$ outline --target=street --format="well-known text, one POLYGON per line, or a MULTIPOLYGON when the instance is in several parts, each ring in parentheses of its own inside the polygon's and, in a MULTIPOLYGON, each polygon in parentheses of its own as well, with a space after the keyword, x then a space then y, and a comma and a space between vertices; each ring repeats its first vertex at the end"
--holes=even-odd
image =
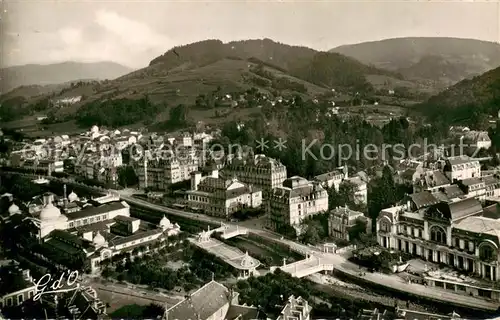
MULTIPOLYGON (((332 264, 336 270, 362 280, 411 294, 429 298, 446 303, 453 303, 462 306, 478 309, 496 311, 499 306, 499 303, 462 295, 432 287, 428 287, 413 283, 408 283, 397 277, 380 273, 367 273, 363 275, 359 275, 359 266, 336 254, 322 252, 317 248, 304 245, 284 238, 280 235, 269 230, 259 229, 245 222, 245 227, 250 232, 267 239, 287 245, 295 251, 302 253, 316 256, 324 259, 325 263, 332 264)), ((191 219, 214 224, 224 223, 230 227, 234 227, 241 224, 237 223, 229 223, 222 219, 183 211, 158 205, 133 197, 130 190, 121 191, 113 190, 108 190, 107 191, 120 195, 121 199, 131 204, 158 211, 191 219)), ((101 192, 105 192, 105 190, 87 186, 101 192)), ((57 178, 50 178, 56 180, 62 180, 57 178)))
MULTIPOLYGON (((335 270, 345 273, 353 277, 360 278, 368 282, 370 282, 414 295, 418 295, 440 301, 446 303, 453 303, 461 306, 492 311, 496 311, 498 307, 498 303, 472 297, 462 295, 432 287, 428 287, 413 283, 409 284, 400 278, 380 273, 367 273, 363 276, 359 276, 359 266, 339 255, 330 253, 323 253, 317 248, 304 245, 284 238, 280 235, 270 231, 266 230, 252 228, 251 226, 245 226, 249 231, 262 237, 268 239, 284 244, 300 252, 321 257, 330 264, 334 265, 335 270)), ((194 214, 149 203, 149 202, 128 196, 121 196, 122 199, 133 204, 155 210, 196 220, 213 223, 219 223, 223 220, 217 218, 194 214)), ((230 223, 225 223, 229 226, 235 226, 238 224, 230 223)))

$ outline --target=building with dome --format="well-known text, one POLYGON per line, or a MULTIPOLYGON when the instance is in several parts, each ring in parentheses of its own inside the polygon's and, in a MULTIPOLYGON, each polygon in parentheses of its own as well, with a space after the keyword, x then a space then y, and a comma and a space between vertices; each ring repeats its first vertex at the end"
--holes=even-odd
POLYGON ((237 248, 228 245, 216 239, 211 237, 212 233, 219 229, 211 230, 210 230, 200 232, 196 238, 188 238, 191 242, 200 248, 218 257, 231 266, 239 272, 238 278, 244 279, 252 275, 258 276, 259 274, 257 268, 261 265, 260 261, 252 257, 246 252, 244 253, 237 248))
POLYGON ((113 195, 87 200, 81 199, 73 191, 66 198, 66 188, 64 188, 64 196, 60 197, 52 193, 46 193, 30 202, 22 204, 21 209, 13 202, 13 198, 6 198, 10 206, 5 209, 9 216, 18 214, 25 217, 18 221, 10 220, 23 230, 23 235, 37 240, 42 247, 32 254, 59 267, 78 268, 83 266, 93 272, 100 270, 101 262, 119 254, 132 251, 136 254, 138 249, 147 250, 165 245, 164 241, 169 237, 177 235, 181 232, 180 225, 171 222, 165 215, 158 223, 150 223, 130 216, 130 208, 128 204, 113 195), (80 265, 76 266, 75 263, 80 261, 80 265))
POLYGON ((176 223, 172 224, 168 218, 164 215, 162 219, 160 221, 159 226, 165 233, 166 231, 167 236, 171 236, 178 235, 180 232, 180 226, 176 223))
POLYGON ((314 215, 328 210, 328 192, 322 187, 320 183, 315 182, 311 182, 301 177, 295 176, 285 180, 282 186, 273 189, 269 199, 267 209, 269 216, 270 226, 275 230, 280 230, 288 225, 298 227, 302 220, 314 215))
POLYGON ((19 207, 14 203, 12 203, 10 207, 8 209, 9 216, 15 215, 16 214, 20 214, 21 212, 19 207))
POLYGON ((66 230, 55 230, 48 234, 43 240, 44 252, 55 252, 53 256, 45 257, 55 263, 65 264, 58 261, 58 257, 64 258, 74 256, 71 260, 79 256, 84 255, 89 269, 93 272, 100 270, 101 262, 121 253, 128 252, 134 252, 140 248, 147 250, 164 245, 164 241, 169 237, 177 235, 181 232, 180 228, 177 224, 173 224, 164 216, 157 225, 133 217, 122 215, 117 216, 89 224, 76 226, 66 230))
POLYGON ((43 195, 43 205, 39 212, 33 211, 31 219, 39 229, 39 233, 38 237, 41 239, 48 235, 52 230, 66 230, 74 227, 87 225, 96 222, 112 219, 119 215, 130 216, 129 205, 123 201, 118 201, 102 204, 96 201, 78 202, 76 194, 70 198, 64 198, 57 203, 55 199, 55 195, 51 193, 47 193, 43 195))
POLYGON ((79 198, 77 194, 73 191, 69 194, 68 199, 68 201, 71 202, 79 201, 79 198))

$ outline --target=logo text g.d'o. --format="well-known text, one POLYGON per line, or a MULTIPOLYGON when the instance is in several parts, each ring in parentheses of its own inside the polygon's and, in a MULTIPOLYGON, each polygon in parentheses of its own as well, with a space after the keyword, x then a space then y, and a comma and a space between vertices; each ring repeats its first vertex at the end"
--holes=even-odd
POLYGON ((66 272, 62 273, 59 279, 53 281, 51 274, 46 274, 42 277, 36 282, 35 295, 33 296, 33 300, 36 301, 40 299, 42 295, 51 293, 66 292, 77 290, 79 286, 77 282, 79 275, 78 271, 69 271, 67 276, 65 278, 66 272))

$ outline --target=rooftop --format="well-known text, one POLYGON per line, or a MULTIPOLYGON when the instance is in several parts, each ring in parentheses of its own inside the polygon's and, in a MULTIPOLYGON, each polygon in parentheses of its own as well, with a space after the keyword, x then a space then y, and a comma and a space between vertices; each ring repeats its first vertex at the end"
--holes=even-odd
POLYGON ((0 287, 0 297, 4 295, 18 291, 24 289, 28 287, 33 286, 33 284, 26 280, 21 269, 16 266, 10 265, 0 267, 0 281, 2 284, 0 287))
POLYGON ((411 200, 412 200, 417 208, 418 209, 429 206, 434 205, 440 202, 431 192, 427 191, 422 191, 424 192, 414 193, 410 195, 411 200))
POLYGON ((468 186, 475 185, 483 183, 482 179, 481 179, 477 177, 474 177, 470 178, 461 180, 461 182, 464 186, 468 186))
POLYGON ((491 219, 486 217, 480 216, 473 216, 464 219, 454 226, 454 228, 481 234, 488 234, 499 237, 500 233, 500 221, 495 219, 491 219))
POLYGON ((456 165, 468 163, 474 162, 478 162, 478 160, 476 160, 467 156, 459 156, 455 157, 451 157, 446 160, 451 164, 449 165, 456 165))
POLYGON ((83 218, 90 217, 126 208, 129 205, 122 201, 123 202, 112 202, 104 204, 97 206, 87 207, 82 209, 82 210, 66 214, 69 220, 74 220, 83 218))
POLYGON ((215 281, 211 281, 193 293, 187 298, 167 310, 168 319, 207 319, 224 306, 229 303, 231 299, 229 290, 221 284, 215 281))

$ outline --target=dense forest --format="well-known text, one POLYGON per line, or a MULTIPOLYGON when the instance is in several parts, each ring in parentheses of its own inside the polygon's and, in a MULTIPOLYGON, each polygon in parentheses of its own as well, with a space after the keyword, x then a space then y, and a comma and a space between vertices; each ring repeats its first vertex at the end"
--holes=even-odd
POLYGON ((113 127, 117 127, 142 122, 149 119, 150 120, 155 119, 158 113, 163 111, 164 107, 160 105, 152 103, 147 96, 137 100, 121 99, 101 101, 95 101, 87 103, 81 107, 76 115, 77 123, 85 127, 90 127, 95 124, 113 127))

